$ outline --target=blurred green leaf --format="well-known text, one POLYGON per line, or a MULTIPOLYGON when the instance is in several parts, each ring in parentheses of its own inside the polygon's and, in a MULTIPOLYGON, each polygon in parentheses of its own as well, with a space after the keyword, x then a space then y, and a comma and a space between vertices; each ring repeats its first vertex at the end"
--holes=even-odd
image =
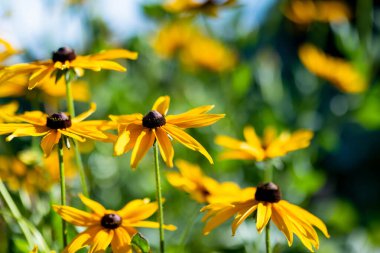
POLYGON ((379 115, 380 107, 380 99, 379 101, 380 93, 380 84, 378 83, 374 85, 374 87, 368 92, 367 96, 358 112, 357 111, 356 118, 360 124, 369 129, 376 129, 380 128, 380 113, 379 115))
POLYGON ((247 64, 243 64, 239 66, 238 66, 236 70, 234 71, 232 83, 234 92, 238 97, 240 97, 246 94, 249 88, 252 81, 252 72, 250 66, 247 64))
POLYGON ((133 248, 136 252, 143 253, 149 253, 151 252, 149 243, 146 238, 145 238, 141 235, 143 234, 137 233, 132 237, 131 242, 131 244, 133 248))

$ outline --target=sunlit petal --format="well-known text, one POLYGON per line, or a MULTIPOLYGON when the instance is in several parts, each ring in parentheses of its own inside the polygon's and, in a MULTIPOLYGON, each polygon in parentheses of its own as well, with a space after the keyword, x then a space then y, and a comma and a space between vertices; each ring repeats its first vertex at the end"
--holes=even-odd
POLYGON ((168 167, 173 167, 173 164, 174 150, 170 140, 168 137, 166 132, 160 128, 157 128, 154 132, 158 143, 161 155, 168 167))

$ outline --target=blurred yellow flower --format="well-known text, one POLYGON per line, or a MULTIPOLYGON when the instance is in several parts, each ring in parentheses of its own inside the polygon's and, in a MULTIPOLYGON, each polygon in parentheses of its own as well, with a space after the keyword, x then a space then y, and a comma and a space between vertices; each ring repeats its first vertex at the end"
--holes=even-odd
POLYGON ((327 55, 322 51, 310 44, 305 44, 299 48, 299 56, 302 62, 307 69, 311 72, 318 76, 327 80, 336 86, 340 90, 343 92, 352 93, 356 93, 364 91, 368 88, 368 84, 364 77, 355 68, 351 63, 346 61, 343 59, 334 57, 327 55))
POLYGON ((211 16, 217 17, 219 10, 223 7, 229 6, 235 3, 237 1, 235 0, 223 0, 219 1, 215 0, 168 0, 164 5, 164 7, 167 11, 175 13, 182 13, 187 12, 191 14, 201 12, 211 16))
MULTIPOLYGON (((16 156, 0 156, 0 178, 5 182, 11 190, 16 191, 23 190, 32 195, 40 191, 44 192, 49 191, 52 185, 59 182, 58 155, 57 153, 53 154, 46 158, 42 158, 40 153, 33 150, 26 150, 21 152, 16 156)), ((64 150, 65 174, 66 179, 72 179, 76 174, 76 170, 73 161, 74 153, 70 150, 64 150)))
POLYGON ((205 156, 213 164, 211 156, 201 144, 183 130, 189 128, 196 128, 210 125, 214 123, 225 116, 224 114, 206 114, 215 106, 211 105, 198 107, 178 115, 166 115, 169 108, 170 96, 162 96, 157 99, 152 108, 145 116, 139 113, 128 115, 124 115, 118 116, 110 114, 110 118, 119 125, 118 128, 119 135, 114 147, 114 151, 115 155, 121 155, 127 152, 133 148, 131 159, 131 167, 135 168, 146 153, 153 145, 157 140, 161 155, 168 167, 173 167, 174 150, 170 138, 175 139, 188 148, 199 152, 205 156))
POLYGON ((19 53, 19 51, 14 49, 11 44, 4 40, 0 38, 0 48, 4 49, 0 51, 0 63, 4 61, 11 56, 15 54, 19 53))
POLYGON ((179 170, 179 172, 168 172, 166 175, 168 180, 171 185, 190 194, 191 197, 198 202, 202 203, 207 202, 207 203, 220 202, 231 202, 249 198, 252 196, 253 188, 247 188, 243 190, 236 184, 233 182, 224 182, 220 183, 211 177, 205 176, 199 166, 183 160, 176 160, 176 166, 179 170))
POLYGON ((126 69, 118 63, 112 60, 119 59, 137 59, 137 53, 122 49, 117 49, 102 51, 96 54, 84 56, 76 55, 73 49, 67 47, 63 47, 52 53, 52 59, 41 61, 37 61, 29 63, 25 63, 17 64, 4 68, 0 77, 0 84, 19 75, 29 75, 28 85, 28 89, 32 89, 42 83, 47 81, 51 83, 55 82, 56 78, 61 79, 64 72, 71 69, 75 72, 77 76, 82 76, 85 68, 95 71, 99 71, 105 69, 120 71, 126 71, 126 69))
POLYGON ((46 157, 49 156, 53 148, 60 140, 62 136, 66 138, 72 138, 83 143, 87 138, 102 141, 109 141, 110 135, 105 134, 100 130, 102 125, 108 122, 100 120, 82 121, 95 112, 96 106, 93 102, 89 110, 71 119, 71 117, 62 112, 60 112, 48 115, 40 111, 30 111, 13 117, 16 122, 26 122, 24 123, 6 123, 0 124, 0 134, 5 134, 12 133, 5 139, 10 142, 14 137, 29 136, 44 136, 41 141, 41 147, 46 157))
POLYGON ((275 129, 272 127, 267 127, 264 132, 264 136, 261 140, 257 135, 254 128, 251 126, 246 126, 244 129, 244 133, 245 141, 241 141, 227 136, 217 136, 215 140, 217 144, 230 150, 223 152, 220 157, 223 159, 231 159, 252 160, 261 161, 265 159, 279 157, 283 156, 289 152, 308 147, 313 136, 313 132, 306 130, 299 130, 291 134, 288 132, 282 132, 278 137, 275 129))
POLYGON ((15 114, 18 109, 19 105, 17 101, 13 101, 9 103, 8 104, 0 105, 0 123, 13 120, 12 119, 12 116, 15 114))
MULTIPOLYGON (((66 221, 76 226, 88 227, 84 231, 77 235, 72 241, 64 250, 65 253, 73 253, 89 245, 90 249, 89 252, 104 252, 111 243, 113 253, 132 253, 131 242, 131 237, 138 232, 136 227, 151 228, 159 228, 159 223, 145 220, 151 216, 157 211, 158 207, 156 202, 150 203, 149 199, 137 199, 132 201, 127 204, 119 211, 107 210, 99 203, 87 198, 80 194, 79 196, 82 201, 88 208, 92 210, 92 213, 85 212, 72 207, 53 205, 53 209, 66 221)), ((176 227, 172 225, 164 225, 165 229, 174 231, 176 227)))
POLYGON ((351 17, 351 11, 345 3, 341 1, 323 1, 301 0, 292 0, 289 4, 285 10, 285 15, 291 20, 296 23, 301 24, 307 25, 314 21, 335 23, 342 22, 347 22, 351 17))
POLYGON ((202 220, 207 223, 202 231, 205 235, 209 234, 212 230, 220 225, 235 215, 232 225, 232 235, 235 235, 237 229, 243 221, 256 211, 255 215, 256 221, 256 227, 259 233, 266 227, 270 218, 280 231, 286 236, 289 246, 293 244, 293 234, 295 234, 309 251, 314 252, 313 248, 318 250, 319 246, 319 239, 314 227, 317 227, 327 238, 329 235, 326 226, 320 219, 303 209, 286 201, 281 199, 281 193, 279 187, 273 183, 266 183, 258 186, 253 196, 248 200, 229 203, 213 203, 202 208, 201 211, 206 213, 202 220))
POLYGON ((205 35, 196 27, 187 22, 178 22, 176 23, 168 24, 161 29, 154 40, 153 46, 158 54, 165 58, 169 58, 177 55, 183 64, 189 68, 195 70, 201 68, 217 72, 221 72, 230 70, 236 65, 236 55, 222 44, 218 41, 211 38, 205 35))

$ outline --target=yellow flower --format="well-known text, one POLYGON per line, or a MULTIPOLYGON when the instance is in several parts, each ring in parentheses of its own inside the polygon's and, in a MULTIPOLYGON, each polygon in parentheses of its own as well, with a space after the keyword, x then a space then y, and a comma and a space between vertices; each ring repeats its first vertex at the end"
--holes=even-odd
POLYGON ((85 68, 95 71, 99 71, 102 69, 106 69, 120 71, 125 71, 125 68, 113 60, 122 58, 129 59, 137 59, 137 53, 122 49, 116 49, 100 52, 96 54, 84 56, 77 56, 73 49, 67 47, 63 47, 52 53, 52 59, 27 63, 16 64, 12 66, 7 67, 3 70, 3 74, 0 78, 0 83, 1 83, 13 78, 18 75, 29 75, 28 85, 28 89, 32 89, 41 83, 46 82, 54 83, 57 77, 63 77, 62 71, 73 70, 77 76, 82 76, 85 68))
POLYGON ((24 123, 8 123, 0 124, 0 134, 5 134, 12 133, 5 139, 10 142, 14 137, 29 136, 44 136, 41 142, 41 146, 44 152, 45 156, 49 156, 54 146, 58 143, 62 136, 72 138, 81 142, 85 142, 86 138, 102 141, 109 141, 110 137, 101 131, 100 128, 102 124, 107 124, 106 121, 95 120, 91 121, 82 121, 91 115, 96 110, 96 106, 93 102, 89 110, 71 119, 71 117, 62 112, 60 112, 48 115, 40 111, 35 111, 25 112, 24 114, 12 117, 17 121, 26 122, 24 123))
MULTIPOLYGON (((127 204, 119 211, 107 210, 99 203, 87 198, 80 194, 79 196, 82 201, 88 208, 92 210, 92 213, 85 212, 72 207, 53 205, 53 209, 65 220, 70 223, 77 226, 88 227, 84 231, 77 235, 68 246, 64 249, 63 253, 73 253, 88 245, 90 246, 89 252, 104 252, 111 243, 113 253, 132 253, 131 244, 131 237, 137 232, 136 227, 155 228, 159 228, 159 223, 145 220, 154 214, 158 208, 157 202, 150 203, 149 199, 137 199, 132 201, 127 204)), ((166 230, 174 230, 177 228, 172 225, 163 225, 166 230)))
POLYGON ((13 101, 9 103, 8 104, 0 105, 0 123, 11 120, 11 117, 15 114, 18 109, 19 105, 17 101, 13 101))
POLYGON ((244 128, 244 136, 246 141, 237 140, 227 136, 218 136, 215 140, 216 143, 221 146, 231 150, 223 152, 221 155, 221 159, 231 159, 252 160, 261 161, 265 159, 283 156, 289 152, 308 147, 313 136, 313 132, 306 130, 299 130, 291 134, 287 132, 282 132, 277 138, 275 129, 271 127, 265 128, 264 136, 262 140, 257 136, 254 127, 248 126, 244 128))
POLYGON ((153 46, 157 53, 163 57, 166 58, 172 57, 177 54, 182 63, 190 69, 195 70, 201 68, 216 72, 221 72, 230 70, 236 65, 236 57, 235 53, 228 49, 220 42, 205 35, 196 27, 187 22, 178 22, 176 23, 168 24, 161 29, 154 40, 153 46))
POLYGON ((164 7, 167 11, 175 13, 188 12, 194 12, 192 13, 202 12, 208 15, 216 17, 220 8, 232 5, 237 1, 235 0, 226 0, 222 1, 206 0, 168 0, 164 5, 164 7))
POLYGON ((11 44, 4 40, 0 38, 0 44, 2 48, 4 48, 5 49, 1 52, 0 53, 0 62, 2 62, 4 61, 11 56, 18 53, 20 51, 15 50, 12 46, 11 44))
POLYGON ((301 24, 308 24, 314 21, 335 23, 342 22, 346 22, 351 16, 351 12, 347 5, 343 2, 339 1, 322 1, 300 0, 292 0, 285 11, 285 15, 291 20, 296 23, 301 24))
POLYGON ((313 252, 313 248, 319 249, 319 239, 314 227, 317 227, 327 238, 329 235, 326 226, 320 219, 303 209, 286 201, 281 199, 281 193, 279 187, 273 183, 266 183, 258 186, 255 193, 249 200, 229 203, 213 203, 202 208, 201 211, 206 213, 202 220, 206 223, 203 232, 206 235, 233 216, 235 215, 232 225, 232 234, 234 235, 240 224, 256 211, 256 228, 260 234, 271 219, 280 231, 286 236, 289 246, 293 244, 293 234, 295 234, 309 251, 313 252))
MULTIPOLYGON (((49 80, 40 83, 34 90, 37 90, 37 93, 32 93, 25 88, 28 86, 28 75, 18 75, 7 80, 0 84, 0 97, 25 97, 33 99, 37 96, 39 97, 42 96, 42 101, 52 104, 57 101, 56 98, 59 97, 65 97, 66 93, 65 80, 61 78, 55 85, 49 80)), ((73 93, 73 99, 79 101, 88 102, 90 98, 89 90, 86 82, 78 80, 73 80, 71 86, 73 93)))
POLYGON ((197 141, 182 129, 202 127, 210 125, 214 123, 225 116, 224 114, 206 114, 215 106, 211 105, 198 107, 178 115, 166 115, 169 108, 170 96, 162 96, 157 99, 152 108, 145 116, 139 113, 119 116, 110 115, 111 119, 118 123, 119 136, 114 146, 114 151, 115 155, 120 155, 133 149, 131 157, 131 167, 135 169, 139 162, 156 141, 157 141, 162 158, 169 167, 173 167, 173 162, 174 150, 170 138, 175 139, 188 148, 200 152, 213 164, 213 160, 204 147, 197 141))
POLYGON ((170 184, 190 194, 191 197, 198 202, 202 203, 207 202, 207 203, 220 202, 230 202, 245 199, 249 199, 252 195, 254 193, 253 188, 247 188, 242 190, 238 185, 233 182, 225 182, 221 183, 210 177, 204 175, 200 167, 183 160, 179 160, 175 162, 180 172, 170 172, 166 174, 168 180, 170 184))
POLYGON ((352 93, 356 93, 361 92, 367 89, 368 84, 361 74, 358 72, 352 64, 340 58, 333 57, 326 54, 314 46, 310 44, 306 44, 301 46, 299 50, 299 56, 302 62, 308 70, 318 76, 327 80, 336 86, 340 90, 343 92, 352 93))

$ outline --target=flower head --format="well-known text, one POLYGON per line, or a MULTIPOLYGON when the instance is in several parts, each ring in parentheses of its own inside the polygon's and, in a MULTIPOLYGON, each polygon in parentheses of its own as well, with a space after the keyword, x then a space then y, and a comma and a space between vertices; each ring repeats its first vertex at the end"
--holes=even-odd
POLYGON ((175 139, 188 148, 200 152, 213 164, 213 160, 204 147, 197 141, 183 130, 183 129, 207 126, 212 124, 224 117, 224 114, 207 114, 214 106, 210 105, 198 107, 178 115, 166 115, 169 108, 170 99, 169 96, 162 96, 157 99, 152 108, 145 116, 139 113, 128 115, 124 115, 120 116, 110 115, 110 118, 118 124, 118 129, 119 135, 114 146, 114 151, 115 155, 120 155, 133 149, 131 159, 131 167, 135 168, 146 153, 153 145, 157 140, 161 155, 168 167, 173 167, 173 162, 174 150, 170 138, 175 139))
POLYGON ((232 234, 235 235, 237 229, 243 221, 256 211, 256 228, 260 234, 265 227, 271 219, 279 230, 286 236, 289 246, 293 244, 293 234, 297 235, 305 247, 313 253, 313 248, 318 249, 319 245, 319 239, 314 227, 318 228, 327 238, 329 235, 326 226, 320 219, 307 211, 282 199, 280 190, 278 186, 270 182, 258 186, 254 194, 250 200, 227 203, 213 203, 202 208, 201 211, 206 213, 202 220, 206 223, 203 232, 206 235, 233 216, 235 215, 232 225, 232 234))
POLYGON ((301 46, 299 50, 299 56, 302 62, 308 70, 318 76, 323 78, 327 80, 337 87, 341 91, 349 93, 358 93, 366 90, 368 86, 367 82, 363 76, 351 63, 339 58, 334 57, 327 55, 323 52, 314 46, 310 44, 306 44, 301 46))
POLYGON ((83 143, 88 138, 93 140, 106 141, 110 141, 110 135, 104 133, 100 130, 102 125, 108 123, 105 121, 100 121, 96 120, 92 121, 82 121, 91 115, 96 110, 96 106, 93 102, 89 110, 73 118, 62 112, 55 113, 48 115, 40 111, 32 111, 19 115, 13 117, 14 120, 21 123, 6 123, 0 124, 0 134, 5 134, 12 133, 5 139, 10 142, 14 137, 29 136, 43 136, 41 144, 45 156, 49 156, 54 146, 60 141, 61 137, 72 138, 83 143))
POLYGON ((48 60, 17 64, 8 67, 3 70, 3 74, 0 78, 0 83, 8 80, 20 75, 29 75, 28 85, 28 89, 32 89, 42 83, 47 81, 53 83, 63 77, 63 72, 70 70, 74 70, 77 76, 82 76, 85 68, 95 71, 99 71, 105 69, 120 71, 125 71, 125 68, 113 60, 122 58, 129 59, 137 59, 137 53, 122 49, 114 49, 100 52, 96 54, 83 56, 77 55, 73 49, 66 47, 62 47, 52 53, 52 58, 48 60))
POLYGON ((241 189, 235 182, 223 182, 221 183, 210 177, 204 175, 200 167, 183 160, 176 161, 176 166, 179 170, 179 172, 168 172, 166 175, 170 184, 190 194, 191 197, 198 202, 202 203, 207 202, 207 203, 222 202, 231 202, 249 198, 252 196, 253 188, 241 189))
POLYGON ((215 140, 216 144, 231 150, 221 153, 221 159, 233 159, 252 160, 261 161, 265 159, 283 156, 289 152, 308 147, 313 136, 313 132, 306 130, 299 130, 291 134, 287 132, 282 132, 277 138, 275 129, 270 127, 265 129, 263 140, 257 136, 254 127, 248 126, 244 128, 244 136, 246 141, 237 140, 227 136, 218 136, 215 140))
MULTIPOLYGON (((104 252, 111 243, 113 253, 132 253, 131 244, 131 237, 137 233, 137 227, 154 228, 159 228, 159 223, 145 220, 154 214, 158 208, 157 202, 150 202, 149 199, 136 199, 126 204, 122 209, 117 211, 105 209, 101 204, 85 197, 80 194, 79 196, 82 201, 93 213, 85 212, 72 207, 66 206, 53 205, 53 209, 65 220, 70 223, 77 226, 88 227, 84 231, 77 235, 72 241, 64 250, 65 253, 73 253, 88 245, 90 246, 90 252, 104 252)), ((174 230, 177 228, 172 225, 163 225, 166 230, 174 230)))
POLYGON ((232 5, 237 1, 235 0, 226 0, 222 1, 212 0, 168 0, 164 6, 165 9, 170 12, 177 13, 188 12, 193 13, 202 12, 208 15, 216 17, 220 8, 232 5))

